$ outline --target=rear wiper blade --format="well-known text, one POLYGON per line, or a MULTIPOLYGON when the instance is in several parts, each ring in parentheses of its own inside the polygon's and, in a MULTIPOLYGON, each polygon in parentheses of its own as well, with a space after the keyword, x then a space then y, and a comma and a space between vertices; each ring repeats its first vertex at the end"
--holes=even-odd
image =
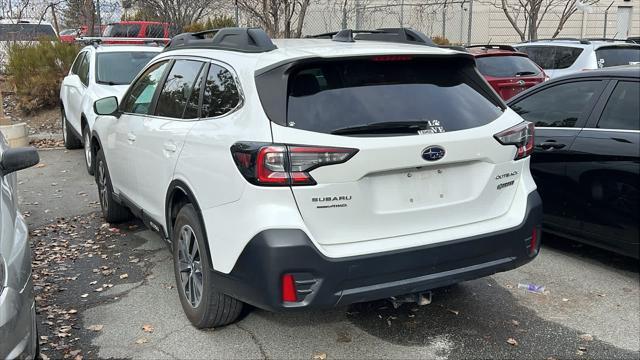
POLYGON ((380 122, 337 129, 331 132, 331 134, 338 135, 358 134, 369 133, 399 133, 418 132, 418 130, 423 130, 429 128, 429 123, 426 121, 399 121, 397 122, 380 122))
POLYGON ((537 73, 530 71, 522 71, 520 72, 516 72, 516 76, 530 75, 534 75, 537 73))

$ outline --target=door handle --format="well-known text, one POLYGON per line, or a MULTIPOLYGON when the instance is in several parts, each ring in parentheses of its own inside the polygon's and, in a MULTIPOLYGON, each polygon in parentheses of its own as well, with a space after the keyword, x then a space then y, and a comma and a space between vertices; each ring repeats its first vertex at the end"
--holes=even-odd
POLYGON ((164 143, 164 149, 169 152, 176 152, 177 150, 177 146, 172 142, 168 142, 164 143))
POLYGON ((547 141, 541 143, 535 146, 545 150, 556 149, 560 149, 564 148, 567 144, 558 143, 554 140, 545 140, 547 141))
POLYGON ((130 143, 132 143, 136 141, 136 135, 130 132, 127 134, 127 138, 130 143))

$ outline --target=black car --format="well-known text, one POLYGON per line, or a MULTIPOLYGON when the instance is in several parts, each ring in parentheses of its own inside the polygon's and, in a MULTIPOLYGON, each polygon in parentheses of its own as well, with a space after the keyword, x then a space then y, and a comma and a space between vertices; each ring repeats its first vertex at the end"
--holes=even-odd
POLYGON ((544 204, 544 226, 546 231, 604 248, 635 258, 639 257, 640 190, 640 66, 632 65, 576 73, 548 81, 514 97, 507 104, 526 120, 533 122, 536 127, 535 149, 531 161, 531 170, 544 204))

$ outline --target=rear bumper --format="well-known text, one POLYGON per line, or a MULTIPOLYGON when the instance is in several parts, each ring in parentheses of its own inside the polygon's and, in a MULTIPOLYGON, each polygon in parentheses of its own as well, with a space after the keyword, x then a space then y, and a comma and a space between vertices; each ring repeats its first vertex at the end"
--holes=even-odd
POLYGON ((266 230, 255 236, 244 249, 230 274, 215 273, 214 283, 219 290, 233 297, 260 308, 271 310, 311 307, 329 307, 379 299, 436 288, 509 270, 528 263, 537 255, 540 242, 540 228, 542 217, 542 203, 538 194, 535 190, 528 197, 526 214, 522 223, 514 228, 478 236, 396 251, 338 259, 326 257, 319 252, 304 232, 296 229, 266 230), (298 302, 282 303, 281 290, 281 279, 283 274, 293 274, 297 284, 298 302), (536 248, 532 252, 529 248, 534 228, 537 234, 536 248))

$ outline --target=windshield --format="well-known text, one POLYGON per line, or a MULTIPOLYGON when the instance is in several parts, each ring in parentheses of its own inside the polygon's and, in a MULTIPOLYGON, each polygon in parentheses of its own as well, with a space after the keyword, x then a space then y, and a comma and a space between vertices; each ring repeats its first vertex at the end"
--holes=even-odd
POLYGON ((157 53, 153 52, 110 52, 108 53, 98 53, 96 59, 96 82, 105 84, 116 85, 120 85, 129 84, 138 73, 157 53))
POLYGON ((112 24, 107 26, 104 32, 103 36, 108 37, 138 37, 140 30, 140 24, 112 24))
POLYGON ((65 29, 59 32, 60 35, 76 35, 78 31, 79 30, 73 29, 65 29))
POLYGON ((522 56, 484 56, 476 58, 478 69, 480 73, 486 76, 497 77, 505 77, 528 76, 540 74, 540 70, 529 58, 522 56))
POLYGON ((603 47, 596 50, 596 55, 598 62, 598 68, 625 65, 635 64, 640 62, 640 46, 636 47, 603 47))
POLYGON ((389 127, 421 122, 444 131, 453 131, 485 125, 500 116, 502 112, 499 102, 491 97, 492 91, 483 88, 484 83, 479 77, 472 64, 454 60, 418 59, 398 61, 377 60, 375 56, 371 59, 336 61, 329 61, 303 67, 289 77, 287 126, 323 133, 339 133, 341 129, 382 123, 389 127))
POLYGON ((44 37, 56 37, 56 34, 52 26, 47 24, 33 24, 21 23, 19 24, 0 24, 0 41, 33 41, 38 40, 44 37))
POLYGON ((526 53, 532 61, 536 63, 545 70, 564 69, 571 67, 583 50, 583 48, 563 46, 518 46, 517 49, 522 52, 526 53))

